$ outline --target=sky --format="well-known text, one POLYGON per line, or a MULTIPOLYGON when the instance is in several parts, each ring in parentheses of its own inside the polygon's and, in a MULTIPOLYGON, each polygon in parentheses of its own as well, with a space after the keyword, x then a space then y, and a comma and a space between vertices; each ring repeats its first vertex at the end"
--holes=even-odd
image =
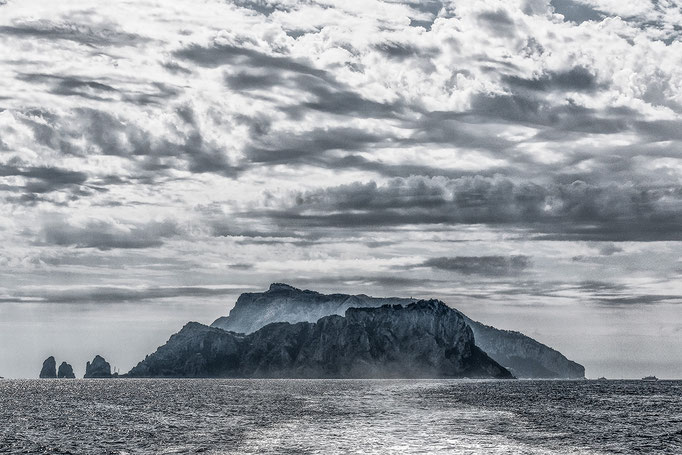
POLYGON ((265 290, 272 281, 322 291, 441 299, 474 319, 501 328, 522 331, 586 366, 588 377, 682 377, 682 6, 676 0, 343 0, 147 0, 98 2, 93 0, 0 0, 0 271, 0 377, 36 377, 47 355, 73 364, 77 375, 83 375, 85 362, 100 353, 124 373, 190 320, 208 323, 227 313, 241 292, 265 290))

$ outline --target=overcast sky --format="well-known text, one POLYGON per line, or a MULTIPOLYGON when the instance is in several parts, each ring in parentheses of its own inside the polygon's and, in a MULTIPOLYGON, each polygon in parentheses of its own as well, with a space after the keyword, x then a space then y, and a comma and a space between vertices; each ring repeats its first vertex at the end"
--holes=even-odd
POLYGON ((274 280, 310 289, 388 296, 438 297, 484 323, 525 332, 586 366, 588 377, 682 376, 682 77, 681 8, 677 0, 382 0, 177 0, 93 1, 0 0, 0 211, 0 376, 35 377, 48 354, 72 363, 82 375, 85 361, 100 353, 125 372, 189 320, 207 323, 227 313, 240 292, 264 289, 274 280))

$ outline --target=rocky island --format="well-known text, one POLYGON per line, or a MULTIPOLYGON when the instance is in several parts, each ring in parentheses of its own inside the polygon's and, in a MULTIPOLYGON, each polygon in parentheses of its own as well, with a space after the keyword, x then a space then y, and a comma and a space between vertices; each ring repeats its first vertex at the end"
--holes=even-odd
POLYGON ((49 356, 43 363, 39 376, 39 378, 44 379, 70 379, 75 378, 72 366, 66 362, 62 362, 59 367, 59 369, 57 369, 55 357, 49 356))
POLYGON ((62 362, 58 368, 57 377, 61 379, 75 379, 75 374, 74 374, 72 366, 66 362, 62 362))
POLYGON ((96 354, 92 362, 86 362, 86 370, 84 378, 112 378, 111 368, 110 364, 102 357, 96 354))
MULTIPOLYGON (((211 326, 229 331, 251 334, 266 325, 275 322, 314 322, 325 316, 334 315, 342 315, 350 308, 370 308, 385 305, 405 305, 415 301, 407 298, 376 298, 363 295, 332 294, 328 295, 308 290, 301 290, 283 283, 273 283, 266 292, 242 293, 228 316, 217 319, 211 326)), ((585 371, 583 366, 568 359, 559 352, 519 332, 500 330, 473 320, 458 312, 462 316, 473 332, 475 343, 493 359, 512 372, 515 376, 523 378, 584 378, 585 371)))
POLYGON ((423 300, 403 305, 385 305, 378 307, 358 308, 352 307, 345 310, 344 316, 332 315, 323 317, 316 322, 279 322, 266 325, 247 335, 191 322, 154 353, 148 356, 128 373, 128 377, 227 377, 262 378, 513 378, 512 374, 475 345, 473 332, 461 314, 438 300, 423 300))
POLYGON ((39 374, 39 378, 44 379, 52 379, 57 378, 56 361, 54 357, 50 355, 43 363, 41 370, 39 374))

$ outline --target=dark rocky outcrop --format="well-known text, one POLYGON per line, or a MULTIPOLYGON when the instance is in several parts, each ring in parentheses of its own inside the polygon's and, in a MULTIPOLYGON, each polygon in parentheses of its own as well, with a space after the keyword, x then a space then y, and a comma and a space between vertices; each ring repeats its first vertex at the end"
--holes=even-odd
POLYGON ((66 362, 62 362, 59 367, 58 369, 57 376, 59 378, 70 379, 74 379, 75 377, 72 366, 66 362))
POLYGON ((40 370, 39 378, 46 378, 50 379, 57 378, 56 365, 56 361, 54 357, 50 355, 43 363, 41 371, 40 370))
POLYGON ((303 378, 454 378, 466 377, 487 378, 512 378, 511 374, 477 347, 471 330, 460 313, 435 300, 431 300, 402 305, 347 309, 344 317, 335 315, 322 318, 315 323, 301 322, 294 324, 283 322, 270 324, 248 335, 239 334, 190 322, 153 354, 148 356, 127 374, 131 377, 196 377, 303 378))
POLYGON ((92 362, 87 362, 86 366, 86 370, 84 378, 111 378, 112 376, 110 364, 102 357, 98 355, 96 355, 92 362))
MULTIPOLYGON (((327 295, 312 291, 299 289, 285 284, 275 283, 266 292, 242 294, 228 316, 217 319, 211 326, 234 332, 251 333, 270 323, 277 322, 313 322, 325 316, 336 314, 342 315, 350 308, 367 308, 385 305, 408 304, 415 300, 402 298, 375 298, 364 295, 331 294, 327 295)), ((504 366, 517 376, 527 378, 584 378, 584 366, 569 360, 559 352, 521 333, 497 329, 464 317, 474 333, 476 344, 492 358, 504 366)))

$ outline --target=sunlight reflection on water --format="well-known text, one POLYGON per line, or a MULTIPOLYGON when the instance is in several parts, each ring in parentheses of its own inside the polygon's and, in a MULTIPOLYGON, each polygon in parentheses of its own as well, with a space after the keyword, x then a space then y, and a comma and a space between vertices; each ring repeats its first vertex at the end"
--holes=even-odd
POLYGON ((615 453, 680 453, 682 439, 681 382, 646 384, 635 381, 538 381, 386 380, 117 380, 0 380, 0 422, 0 453, 65 454, 163 454, 184 453, 229 454, 399 454, 592 454, 615 453))

